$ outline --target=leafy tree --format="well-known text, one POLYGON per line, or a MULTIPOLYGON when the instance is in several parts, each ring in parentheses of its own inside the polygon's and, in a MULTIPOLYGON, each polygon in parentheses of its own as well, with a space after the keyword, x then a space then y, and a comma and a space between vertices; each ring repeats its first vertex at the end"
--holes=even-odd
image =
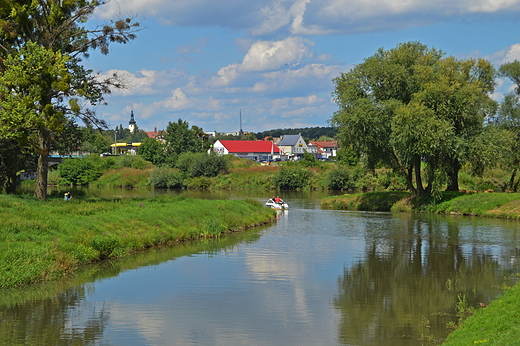
POLYGON ((138 149, 138 153, 144 160, 152 162, 154 165, 159 166, 163 164, 165 160, 165 153, 164 148, 161 142, 153 138, 149 138, 142 142, 138 149))
POLYGON ((169 122, 164 136, 166 141, 165 150, 166 156, 165 163, 174 168, 179 154, 187 152, 201 152, 203 149, 202 145, 203 145, 200 135, 201 130, 196 127, 190 128, 188 122, 179 118, 177 122, 169 122))
POLYGON ((0 190, 2 186, 6 193, 16 193, 16 189, 17 173, 21 170, 26 169, 33 156, 20 146, 17 140, 13 139, 0 138, 0 190))
POLYGON ((124 86, 116 75, 103 79, 82 67, 80 56, 87 57, 90 50, 99 49, 103 55, 108 53, 108 46, 112 43, 126 43, 134 38, 139 24, 130 18, 119 19, 89 30, 84 25, 99 7, 105 4, 105 1, 68 0, 36 0, 0 0, 0 39, 2 43, 0 50, 0 136, 17 139, 21 147, 30 148, 38 157, 35 197, 45 200, 48 168, 48 154, 52 147, 52 143, 64 129, 65 125, 70 118, 78 119, 98 127, 106 127, 105 122, 97 118, 91 109, 82 107, 82 103, 94 106, 104 104, 103 95, 110 92, 112 87, 119 88, 124 86))
POLYGON ((509 137, 509 145, 502 152, 499 157, 502 157, 505 167, 509 167, 512 171, 508 186, 509 190, 517 192, 520 179, 516 179, 517 173, 520 166, 520 101, 518 96, 514 93, 508 93, 505 97, 498 110, 497 115, 494 120, 495 126, 502 130, 507 132, 507 134, 501 133, 500 138, 503 139, 509 137))
POLYGON ((516 85, 516 93, 520 95, 520 63, 517 59, 515 61, 507 63, 504 64, 500 66, 499 71, 500 76, 508 78, 516 85))
POLYGON ((485 60, 457 60, 417 42, 408 42, 388 51, 381 49, 348 72, 334 79, 335 87, 334 98, 339 108, 330 121, 338 129, 341 146, 350 145, 355 153, 360 153, 371 169, 381 164, 391 167, 400 173, 407 183, 407 188, 416 193, 431 193, 435 183, 438 187, 442 181, 448 181, 448 190, 458 190, 458 175, 462 162, 467 159, 472 140, 482 134, 485 111, 491 102, 488 94, 494 89, 494 68, 485 60), (426 164, 426 180, 428 184, 424 189, 421 166, 426 164))

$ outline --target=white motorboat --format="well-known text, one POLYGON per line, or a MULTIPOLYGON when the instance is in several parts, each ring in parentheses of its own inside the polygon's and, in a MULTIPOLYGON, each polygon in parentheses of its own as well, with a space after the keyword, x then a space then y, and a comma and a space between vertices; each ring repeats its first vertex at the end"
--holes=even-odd
POLYGON ((265 203, 265 205, 270 207, 273 209, 277 209, 281 210, 288 209, 288 204, 282 200, 279 202, 274 201, 276 200, 270 199, 265 203))

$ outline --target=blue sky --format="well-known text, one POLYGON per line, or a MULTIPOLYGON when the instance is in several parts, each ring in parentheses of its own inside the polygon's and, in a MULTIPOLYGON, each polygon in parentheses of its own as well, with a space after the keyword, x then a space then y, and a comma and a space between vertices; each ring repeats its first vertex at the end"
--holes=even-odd
MULTIPOLYGON (((135 16, 144 25, 135 40, 125 45, 113 45, 108 57, 95 52, 83 62, 86 67, 101 73, 119 72, 128 83, 129 89, 116 91, 107 97, 108 106, 96 108, 97 114, 108 122, 111 128, 121 124, 127 128, 133 110, 138 127, 147 131, 166 128, 168 122, 182 119, 207 131, 234 132, 240 130, 240 111, 243 130, 255 132, 279 128, 326 126, 336 107, 331 97, 333 89, 332 79, 375 53, 378 48, 390 49, 403 42, 417 41, 461 59, 484 57, 498 67, 504 62, 520 60, 520 0, 259 0, 255 1, 245 0, 113 0, 99 9, 91 25, 119 16, 135 16)), ((499 101, 513 88, 509 80, 497 80, 497 87, 493 97, 499 101)))

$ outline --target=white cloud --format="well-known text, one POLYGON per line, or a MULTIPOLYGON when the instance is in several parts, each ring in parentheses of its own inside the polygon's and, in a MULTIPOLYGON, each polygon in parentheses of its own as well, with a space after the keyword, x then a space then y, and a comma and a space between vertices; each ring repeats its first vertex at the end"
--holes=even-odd
POLYGON ((497 65, 500 65, 508 62, 512 62, 515 60, 520 60, 520 43, 517 43, 509 46, 502 50, 494 53, 485 57, 488 60, 497 65))
POLYGON ((433 0, 429 1, 409 0, 260 0, 256 1, 244 0, 229 0, 224 4, 211 0, 172 1, 167 0, 113 0, 100 9, 97 14, 100 19, 110 19, 117 15, 139 14, 145 17, 156 17, 162 23, 180 26, 215 26, 237 30, 248 30, 255 36, 269 35, 284 29, 294 35, 310 35, 370 31, 386 28, 401 29, 413 26, 420 26, 426 23, 440 22, 455 15, 460 16, 520 11, 520 0, 433 0))
POLYGON ((167 99, 160 103, 163 107, 168 109, 175 110, 183 110, 189 107, 191 103, 190 101, 182 91, 180 88, 176 88, 178 89, 173 90, 171 96, 167 99))
POLYGON ((309 58, 313 56, 314 43, 312 41, 298 37, 289 37, 284 40, 278 41, 259 41, 253 44, 244 58, 239 70, 243 72, 273 70, 281 67, 286 64, 300 61, 304 58, 309 58))

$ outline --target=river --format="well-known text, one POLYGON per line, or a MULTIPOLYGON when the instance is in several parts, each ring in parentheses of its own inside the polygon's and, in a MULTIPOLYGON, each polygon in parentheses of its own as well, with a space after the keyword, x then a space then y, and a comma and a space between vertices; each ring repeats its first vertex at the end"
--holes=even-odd
MULTIPOLYGON (((85 345, 426 345, 441 342, 449 332, 447 326, 458 321, 457 306, 464 302, 473 307, 491 302, 518 271, 520 253, 518 234, 520 223, 515 221, 456 216, 321 210, 319 205, 326 192, 294 192, 281 195, 289 204, 291 209, 278 215, 275 223, 218 239, 151 249, 127 258, 88 266, 61 281, 0 292, 0 344, 85 345)), ((207 198, 256 198, 263 201, 268 197, 261 192, 224 192, 210 193, 190 192, 188 196, 207 198)), ((152 197, 165 191, 141 189, 112 191, 112 195, 152 197)), ((107 193, 101 190, 87 193, 107 193)))

